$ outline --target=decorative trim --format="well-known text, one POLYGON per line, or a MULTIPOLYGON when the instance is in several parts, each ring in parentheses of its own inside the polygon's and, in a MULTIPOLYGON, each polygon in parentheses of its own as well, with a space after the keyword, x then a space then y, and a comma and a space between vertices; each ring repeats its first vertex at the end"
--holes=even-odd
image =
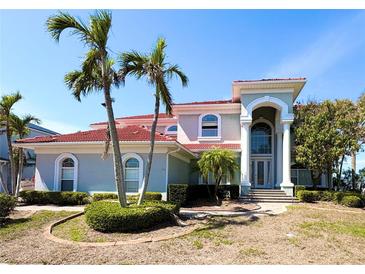
POLYGON ((271 106, 277 109, 281 110, 281 120, 285 119, 289 117, 289 106, 283 101, 275 97, 268 96, 264 96, 256 99, 247 105, 246 110, 247 113, 246 116, 252 118, 252 112, 256 109, 262 106, 271 106))
POLYGON ((221 118, 220 114, 216 113, 204 113, 200 115, 198 121, 199 121, 198 126, 198 140, 201 141, 207 140, 208 141, 220 141, 221 139, 221 118), (212 115, 216 116, 218 120, 217 122, 217 126, 218 136, 202 136, 202 118, 208 115, 212 115))
MULTIPOLYGON (((143 174, 144 166, 142 157, 136 153, 127 153, 122 156, 122 162, 124 172, 125 170, 125 163, 128 159, 133 158, 137 159, 139 163, 139 182, 138 193, 141 193, 142 191, 143 174)), ((125 175, 125 172, 124 173, 125 175)))
POLYGON ((60 177, 60 171, 61 167, 60 165, 63 160, 67 158, 71 158, 74 162, 74 171, 73 186, 73 190, 74 192, 77 191, 78 181, 78 160, 74 154, 68 152, 64 152, 57 157, 55 161, 55 165, 54 182, 54 191, 61 191, 61 187, 60 182, 61 178, 60 177))

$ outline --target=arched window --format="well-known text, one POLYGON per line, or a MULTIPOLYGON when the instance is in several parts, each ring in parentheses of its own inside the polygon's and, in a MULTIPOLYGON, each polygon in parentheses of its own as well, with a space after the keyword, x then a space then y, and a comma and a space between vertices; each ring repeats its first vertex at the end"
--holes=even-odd
POLYGON ((126 192, 138 192, 141 185, 143 174, 143 163, 142 159, 139 155, 132 153, 131 154, 127 154, 123 156, 123 160, 125 179, 126 188, 126 192))
POLYGON ((169 134, 177 134, 177 125, 172 125, 166 128, 166 132, 164 133, 169 134))
POLYGON ((78 169, 78 160, 73 154, 69 153, 63 153, 59 155, 55 161, 54 186, 54 191, 77 191, 78 169))
POLYGON ((268 124, 260 122, 261 123, 258 123, 254 124, 251 130, 251 154, 271 154, 272 152, 272 130, 270 126, 268 124))
POLYGON ((74 166, 75 168, 74 162, 71 158, 67 158, 62 161, 61 172, 61 191, 73 191, 74 179, 74 166))
POLYGON ((201 123, 200 121, 201 127, 201 137, 219 137, 220 133, 219 130, 220 124, 220 120, 218 116, 213 114, 208 114, 201 117, 201 123))

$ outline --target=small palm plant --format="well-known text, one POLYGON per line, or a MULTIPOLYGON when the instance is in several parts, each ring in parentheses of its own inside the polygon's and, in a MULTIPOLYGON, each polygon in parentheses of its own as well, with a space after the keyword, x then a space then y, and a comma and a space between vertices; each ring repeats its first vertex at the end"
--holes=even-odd
POLYGON ((212 150, 203 152, 201 157, 198 162, 198 166, 201 173, 206 180, 211 173, 215 180, 214 197, 217 203, 219 200, 217 195, 219 186, 223 178, 230 175, 233 180, 235 173, 235 171, 239 169, 239 165, 237 164, 236 159, 234 152, 225 149, 213 148, 212 150))
MULTIPOLYGON (((7 95, 2 95, 0 102, 0 114, 1 120, 5 125, 7 143, 10 163, 9 169, 11 190, 10 192, 14 194, 16 189, 16 184, 15 163, 14 159, 12 142, 11 137, 12 137, 11 124, 10 126, 13 106, 22 99, 22 95, 18 92, 7 95)), ((5 186, 4 190, 7 191, 7 189, 5 186)))
POLYGON ((142 192, 138 200, 138 204, 142 203, 148 184, 152 164, 155 138, 156 128, 159 116, 160 100, 165 105, 167 114, 171 114, 173 101, 170 90, 167 83, 175 76, 180 79, 183 87, 186 87, 188 83, 188 78, 177 65, 172 65, 166 62, 166 55, 165 51, 166 45, 165 39, 159 38, 154 48, 150 54, 142 54, 135 51, 123 53, 120 58, 121 66, 120 74, 122 78, 128 75, 135 76, 138 80, 146 76, 148 84, 154 87, 155 106, 150 138, 150 148, 146 166, 145 176, 144 176, 143 181, 142 192))
MULTIPOLYGON (((10 124, 11 130, 13 135, 15 135, 20 139, 25 138, 30 132, 29 128, 28 127, 29 123, 35 123, 39 124, 40 120, 37 118, 31 115, 26 115, 21 118, 18 116, 14 114, 13 113, 10 117, 10 124)), ((16 184, 15 192, 15 196, 18 197, 19 193, 21 179, 22 177, 23 167, 24 161, 23 148, 19 147, 18 152, 18 174, 16 184)))
POLYGON ((126 196, 121 158, 121 154, 112 105, 111 90, 112 86, 117 87, 123 82, 118 76, 113 67, 114 62, 109 53, 107 45, 109 32, 111 28, 112 17, 110 12, 106 11, 97 11, 95 14, 90 16, 90 22, 88 26, 83 22, 67 13, 61 12, 57 15, 50 17, 47 21, 47 28, 53 39, 58 42, 63 31, 67 29, 71 30, 71 34, 78 36, 83 44, 89 49, 81 66, 81 70, 76 70, 68 73, 65 77, 65 82, 69 89, 71 89, 75 98, 80 101, 81 95, 86 96, 93 92, 103 91, 104 99, 103 105, 106 109, 108 118, 108 129, 112 143, 115 180, 119 201, 122 207, 126 207, 126 196))

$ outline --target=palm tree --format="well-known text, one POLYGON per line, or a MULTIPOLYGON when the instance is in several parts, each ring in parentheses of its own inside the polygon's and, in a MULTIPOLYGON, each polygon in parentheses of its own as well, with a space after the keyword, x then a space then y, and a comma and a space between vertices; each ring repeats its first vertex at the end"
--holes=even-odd
POLYGON ((110 12, 106 11, 96 11, 96 14, 90 16, 90 22, 88 26, 83 22, 67 13, 62 12, 47 19, 47 28, 53 39, 58 42, 61 34, 65 29, 70 29, 72 35, 77 35, 82 43, 89 48, 80 70, 75 70, 65 75, 65 82, 70 90, 71 89, 76 99, 80 101, 81 95, 86 96, 93 92, 103 91, 104 97, 104 105, 106 109, 108 118, 108 126, 113 148, 113 156, 115 180, 119 201, 122 207, 126 207, 126 196, 124 183, 120 149, 112 105, 111 90, 111 86, 119 87, 121 80, 113 68, 114 62, 109 55, 107 45, 109 32, 111 27, 112 17, 110 12))
POLYGON ((156 128, 159 116, 160 102, 161 99, 166 108, 166 113, 171 115, 173 100, 168 85, 167 85, 170 79, 175 76, 180 78, 183 87, 186 87, 188 83, 188 78, 181 70, 178 65, 172 65, 166 62, 166 56, 165 49, 167 45, 163 38, 159 38, 154 48, 150 54, 141 54, 135 51, 123 53, 120 58, 121 68, 119 73, 124 80, 125 76, 130 75, 134 76, 138 79, 145 77, 150 85, 154 87, 155 105, 152 127, 151 126, 150 147, 145 174, 143 181, 142 192, 138 200, 138 204, 142 203, 148 185, 153 156, 156 128))
MULTIPOLYGON (((10 117, 10 124, 11 130, 13 134, 19 137, 19 139, 25 138, 30 132, 29 128, 28 127, 29 123, 35 123, 39 124, 40 120, 37 118, 31 115, 26 115, 21 118, 19 116, 12 114, 10 117)), ((19 157, 18 164, 18 173, 15 192, 15 196, 18 197, 20 186, 21 179, 22 177, 24 158, 23 152, 23 148, 19 147, 18 152, 19 157)))
POLYGON ((212 174, 215 180, 215 199, 218 204, 218 198, 217 196, 218 188, 223 178, 229 175, 234 179, 235 171, 240 168, 235 159, 235 155, 232 151, 224 149, 214 148, 212 150, 203 152, 201 157, 198 162, 199 169, 203 177, 207 179, 209 174, 212 174))
POLYGON ((22 95, 18 92, 8 95, 4 95, 1 97, 0 104, 0 114, 3 118, 5 125, 8 150, 10 165, 9 169, 11 189, 11 193, 15 193, 16 178, 15 171, 15 166, 12 143, 11 136, 12 138, 12 133, 10 125, 10 118, 12 111, 12 109, 15 104, 16 103, 22 99, 22 95))

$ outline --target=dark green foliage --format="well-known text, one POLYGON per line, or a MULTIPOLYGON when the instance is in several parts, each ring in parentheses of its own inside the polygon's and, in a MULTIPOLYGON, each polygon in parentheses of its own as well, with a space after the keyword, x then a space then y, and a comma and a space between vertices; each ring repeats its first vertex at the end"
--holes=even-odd
MULTIPOLYGON (((214 194, 214 185, 199 185, 177 184, 168 184, 168 201, 181 204, 181 205, 185 205, 192 201, 203 199, 211 199, 214 197, 210 197, 209 193, 214 194)), ((218 196, 220 199, 225 198, 228 192, 230 199, 238 199, 239 195, 239 185, 220 185, 218 189, 218 196)))
POLYGON ((14 208, 16 204, 16 199, 12 196, 6 194, 0 193, 0 221, 2 218, 6 218, 11 212, 14 208))
MULTIPOLYGON (((93 201, 108 200, 118 199, 118 198, 117 194, 113 193, 94 193, 92 197, 93 201)), ((145 195, 144 200, 149 201, 161 201, 162 199, 162 194, 158 192, 146 192, 145 195)), ((127 200, 130 202, 135 202, 138 200, 139 196, 139 194, 135 194, 137 195, 129 195, 127 196, 127 200)))
POLYGON ((168 187, 167 200, 174 203, 181 205, 186 205, 186 204, 188 200, 188 185, 186 184, 169 184, 168 187))
POLYGON ((345 193, 343 192, 334 192, 333 195, 333 197, 332 201, 337 203, 341 203, 342 200, 345 195, 345 193))
POLYGON ((348 207, 362 208, 364 205, 362 201, 359 197, 355 196, 346 196, 341 200, 341 204, 348 207))
POLYGON ((300 201, 303 202, 309 202, 311 203, 320 200, 320 195, 318 191, 301 190, 297 192, 297 196, 300 201))
POLYGON ((334 201, 334 196, 335 192, 333 191, 324 191, 320 192, 321 194, 321 201, 334 201))
POLYGON ((62 206, 69 205, 80 205, 89 203, 89 195, 84 192, 59 192, 37 191, 20 191, 20 196, 25 203, 30 204, 53 204, 62 206))
POLYGON ((87 224, 92 228, 98 231, 105 232, 127 232, 151 228, 159 224, 167 223, 172 221, 172 214, 178 213, 179 207, 175 204, 159 201, 151 201, 145 202, 141 205, 133 204, 127 207, 121 207, 117 202, 107 201, 97 201, 92 203, 85 208, 85 215, 87 224))
POLYGON ((297 196, 297 192, 303 190, 307 189, 306 188, 305 186, 299 185, 295 185, 294 189, 295 193, 295 196, 297 196))

